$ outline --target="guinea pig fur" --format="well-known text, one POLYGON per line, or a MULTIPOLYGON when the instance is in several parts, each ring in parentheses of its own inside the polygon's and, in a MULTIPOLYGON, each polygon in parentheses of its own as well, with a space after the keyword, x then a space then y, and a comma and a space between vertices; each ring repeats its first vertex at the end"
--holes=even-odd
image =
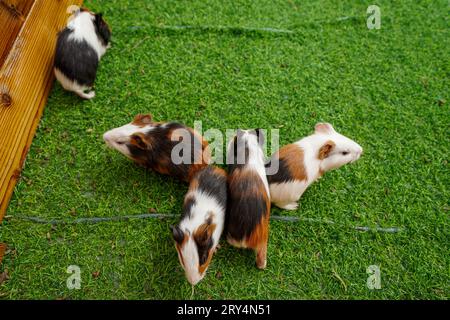
POLYGON ((188 192, 185 197, 184 201, 182 218, 178 225, 171 227, 180 263, 184 269, 187 280, 193 285, 197 284, 204 277, 220 239, 224 227, 227 198, 227 182, 226 173, 224 170, 214 166, 207 166, 195 174, 190 183, 188 192))
POLYGON ((237 247, 253 249, 256 254, 256 264, 259 269, 265 269, 267 262, 267 248, 269 232, 270 202, 270 198, 269 189, 264 166, 264 156, 262 148, 263 133, 258 129, 254 130, 238 130, 236 135, 229 145, 227 159, 229 171, 228 176, 228 199, 226 223, 226 229, 227 241, 232 245, 237 247))
POLYGON ((103 135, 103 139, 108 146, 118 151, 138 164, 162 174, 169 175, 177 178, 183 181, 189 182, 196 172, 205 167, 211 162, 211 158, 207 141, 199 134, 191 128, 179 123, 173 122, 153 122, 151 114, 144 115, 138 114, 131 123, 108 131, 103 135), (171 158, 176 155, 177 159, 171 158))
POLYGON ((110 40, 111 32, 109 27, 103 19, 101 13, 95 14, 85 9, 80 9, 74 13, 73 19, 71 19, 65 28, 58 34, 54 64, 54 74, 65 90, 72 91, 84 99, 92 99, 95 95, 95 91, 92 91, 100 58, 103 56, 110 44, 110 40))
POLYGON ((331 124, 327 123, 318 123, 315 127, 315 133, 296 142, 282 147, 273 155, 267 167, 271 166, 273 161, 278 161, 278 171, 272 175, 267 175, 270 189, 271 201, 278 207, 288 210, 295 210, 298 206, 298 201, 308 186, 318 179, 327 171, 338 168, 348 163, 354 162, 359 159, 363 151, 362 147, 354 141, 342 135, 335 131, 331 124))

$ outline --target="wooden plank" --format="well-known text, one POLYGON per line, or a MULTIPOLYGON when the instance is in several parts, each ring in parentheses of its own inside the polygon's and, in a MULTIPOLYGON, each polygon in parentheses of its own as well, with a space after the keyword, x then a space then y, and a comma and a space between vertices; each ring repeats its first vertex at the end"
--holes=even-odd
POLYGON ((69 5, 81 5, 82 0, 35 0, 25 21, 5 61, 0 70, 0 223, 4 215, 16 182, 19 177, 26 156, 44 107, 49 92, 54 79, 52 68, 57 32, 63 28, 67 21, 68 16, 66 12, 69 5))
POLYGON ((3 257, 4 256, 6 249, 6 244, 2 243, 0 243, 0 267, 3 259, 3 257))
POLYGON ((25 17, 28 13, 35 0, 0 0, 4 5, 8 7, 12 10, 25 17))
POLYGON ((2 66, 26 18, 35 0, 0 0, 0 26, 2 26, 2 35, 0 38, 0 67, 2 66))

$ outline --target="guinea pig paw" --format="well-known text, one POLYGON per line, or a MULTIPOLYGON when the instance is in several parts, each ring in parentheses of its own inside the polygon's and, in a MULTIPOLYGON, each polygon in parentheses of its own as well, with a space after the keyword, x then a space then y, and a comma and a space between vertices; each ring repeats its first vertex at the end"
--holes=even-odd
POLYGON ((291 203, 279 205, 276 205, 279 207, 286 210, 296 210, 298 208, 298 204, 297 202, 293 202, 291 203))
POLYGON ((86 93, 83 91, 79 92, 76 92, 81 98, 89 100, 95 97, 95 91, 91 91, 87 93, 86 93))

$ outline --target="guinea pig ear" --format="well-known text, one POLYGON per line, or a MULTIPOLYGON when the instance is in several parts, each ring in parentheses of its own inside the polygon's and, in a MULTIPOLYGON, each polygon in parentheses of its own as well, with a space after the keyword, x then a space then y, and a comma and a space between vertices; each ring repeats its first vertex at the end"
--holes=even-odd
POLYGON ((150 147, 150 146, 144 134, 140 132, 138 132, 130 136, 130 144, 131 144, 139 148, 144 150, 148 150, 150 147))
POLYGON ((334 132, 336 132, 335 131, 332 125, 328 123, 317 123, 315 126, 315 133, 321 133, 330 134, 334 132))
POLYGON ((152 115, 150 114, 137 114, 133 120, 133 122, 132 123, 136 125, 141 126, 149 124, 153 123, 152 122, 152 115))
POLYGON ((173 238, 178 244, 181 244, 183 242, 185 235, 183 231, 178 227, 180 226, 175 226, 171 225, 170 228, 172 232, 173 238))
POLYGON ((330 153, 335 146, 335 144, 333 141, 329 140, 325 142, 325 143, 319 150, 318 158, 321 160, 322 160, 328 157, 330 153))

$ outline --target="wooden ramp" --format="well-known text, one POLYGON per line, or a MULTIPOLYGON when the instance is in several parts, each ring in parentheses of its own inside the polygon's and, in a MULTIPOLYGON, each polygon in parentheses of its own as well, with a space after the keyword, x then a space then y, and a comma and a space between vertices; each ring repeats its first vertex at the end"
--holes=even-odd
POLYGON ((36 129, 54 79, 52 68, 57 33, 66 25, 68 17, 67 8, 71 5, 81 5, 82 0, 0 0, 0 223, 4 215, 15 185, 20 175, 24 161, 36 129))

